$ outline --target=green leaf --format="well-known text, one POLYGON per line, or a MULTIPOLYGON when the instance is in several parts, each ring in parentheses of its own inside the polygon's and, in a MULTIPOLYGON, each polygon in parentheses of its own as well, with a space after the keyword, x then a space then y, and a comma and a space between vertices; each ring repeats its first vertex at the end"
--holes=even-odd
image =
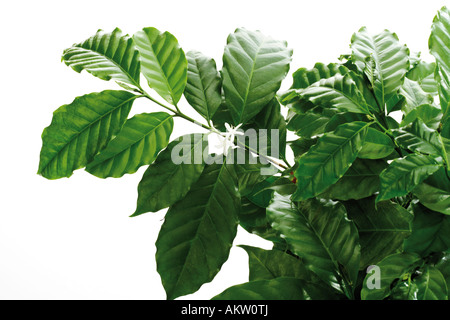
POLYGON ((150 27, 136 33, 133 38, 140 53, 141 69, 151 88, 155 90, 160 96, 170 103, 176 105, 180 99, 184 91, 187 80, 187 60, 183 51, 179 45, 177 40, 171 33, 167 32, 162 33, 155 28, 150 27))
POLYGON ((117 28, 112 33, 104 33, 101 29, 92 37, 81 43, 72 46, 64 51, 62 58, 66 65, 70 66, 74 70, 78 72, 85 70, 95 76, 103 80, 108 80, 112 79, 119 83, 124 83, 132 86, 136 88, 140 88, 139 83, 140 71, 139 52, 137 51, 132 39, 127 35, 122 35, 122 31, 117 28))
POLYGON ((304 113, 298 113, 290 109, 288 113, 287 122, 287 129, 295 132, 295 134, 304 138, 311 138, 326 131, 326 126, 332 118, 336 114, 335 110, 325 109, 321 107, 316 107, 304 113))
POLYGON ((373 128, 369 127, 365 139, 364 143, 361 149, 358 154, 358 158, 365 159, 380 159, 384 158, 388 156, 393 152, 395 148, 394 144, 389 136, 384 133, 377 130, 373 128))
POLYGON ((298 159, 299 166, 295 172, 295 176, 298 182, 298 188, 292 199, 298 201, 305 200, 313 197, 325 191, 331 185, 337 182, 343 176, 354 161, 362 147, 367 131, 368 123, 360 122, 352 122, 338 127, 335 132, 326 134, 320 138, 317 144, 312 147, 309 151, 298 159))
POLYGON ((382 160, 368 160, 356 159, 346 173, 336 183, 332 185, 323 193, 319 196, 327 199, 338 200, 362 199, 371 196, 380 189, 380 183, 379 174, 387 167, 387 163, 382 160))
POLYGON ((301 138, 296 140, 288 142, 288 144, 291 148, 294 154, 294 157, 297 159, 309 150, 311 147, 317 143, 318 139, 316 138, 311 139, 307 138, 301 138))
POLYGON ((294 72, 292 76, 293 78, 293 82, 292 89, 302 89, 306 88, 322 79, 326 79, 332 77, 337 74, 344 75, 350 71, 342 64, 331 63, 327 65, 320 63, 316 63, 312 69, 301 68, 294 72))
POLYGON ((110 141, 106 148, 101 151, 86 167, 86 171, 100 178, 114 177, 116 178, 121 177, 125 174, 131 174, 136 172, 141 166, 151 164, 156 158, 159 152, 166 147, 173 129, 173 120, 172 116, 164 112, 158 112, 154 113, 145 113, 136 115, 127 121, 115 138, 110 141))
POLYGON ((380 288, 368 286, 368 284, 372 275, 368 273, 363 283, 363 287, 361 293, 361 300, 381 300, 389 296, 391 289, 391 284, 397 279, 402 279, 404 276, 413 271, 416 266, 420 263, 421 259, 417 254, 411 253, 397 253, 389 256, 380 261, 376 266, 380 268, 379 277, 380 275, 380 288))
POLYGON ((419 83, 416 82, 405 77, 403 84, 400 89, 400 94, 405 98, 405 102, 402 107, 403 114, 407 114, 419 106, 425 104, 429 104, 433 103, 433 97, 429 94, 428 94, 420 87, 419 83))
POLYGON ((268 189, 272 184, 272 183, 278 179, 274 176, 270 176, 264 180, 254 186, 251 193, 246 195, 249 200, 253 203, 263 208, 266 208, 269 204, 273 196, 273 190, 269 189, 268 189))
POLYGON ((413 203, 412 206, 414 217, 411 236, 405 241, 404 248, 405 251, 417 253, 424 257, 430 254, 430 253, 444 251, 450 248, 450 216, 445 215, 428 209, 419 203, 413 203))
POLYGON ((148 212, 156 212, 172 205, 183 198, 198 179, 203 171, 205 164, 203 161, 196 161, 198 157, 203 155, 203 151, 207 143, 203 134, 189 134, 181 137, 171 142, 166 149, 161 152, 155 162, 151 164, 144 174, 142 179, 138 187, 138 193, 137 208, 132 216, 136 216, 148 212), (179 157, 179 161, 174 161, 173 156, 179 157))
MULTIPOLYGON (((329 79, 322 79, 308 87, 304 89, 295 89, 292 91, 302 99, 311 103, 315 106, 320 106, 324 108, 333 108, 343 112, 348 112, 368 114, 370 113, 366 102, 363 95, 358 89, 356 84, 350 75, 346 74, 346 75, 337 74, 329 79)), ((286 101, 291 99, 292 95, 282 98, 286 101)))
POLYGON ((405 115, 400 125, 402 126, 406 126, 411 123, 418 119, 422 120, 425 124, 428 127, 435 130, 438 129, 442 116, 441 110, 435 106, 431 104, 425 104, 417 107, 405 115))
POLYGON ((343 291, 348 297, 353 297, 352 289, 356 282, 360 256, 360 249, 357 230, 354 224, 348 220, 344 206, 335 202, 329 202, 312 199, 300 203, 298 209, 289 198, 275 193, 274 199, 267 209, 268 220, 272 222, 272 227, 282 234, 293 253, 300 257, 307 268, 315 273, 324 281, 336 285, 340 285, 343 291))
POLYGON ((93 93, 76 98, 72 103, 62 106, 54 112, 51 124, 44 130, 42 135, 43 145, 41 151, 39 168, 38 173, 48 179, 55 179, 71 176, 74 170, 84 167, 99 151, 103 149, 106 145, 121 129, 127 118, 134 100, 139 97, 125 91, 108 91, 93 93))
POLYGON ((428 208, 435 211, 448 215, 450 215, 450 182, 447 176, 444 168, 440 168, 438 171, 416 187, 413 191, 414 195, 417 196, 421 203, 428 208))
POLYGON ((188 63, 187 83, 184 94, 189 104, 200 114, 207 120, 211 120, 217 110, 222 102, 221 91, 221 79, 217 70, 215 60, 204 56, 201 52, 195 51, 190 51, 186 54, 188 63))
POLYGON ((441 165, 436 162, 432 157, 426 155, 416 154, 410 154, 408 156, 394 160, 380 175, 381 189, 379 194, 377 197, 376 202, 378 202, 396 197, 400 197, 405 195, 412 191, 417 186, 425 180, 429 176, 438 170, 441 165))
POLYGON ((429 40, 429 46, 430 52, 436 59, 436 67, 435 78, 438 85, 438 89, 442 113, 445 114, 450 103, 450 59, 449 55, 450 47, 450 10, 444 6, 437 14, 434 19, 431 28, 431 34, 429 40))
POLYGON ((245 159, 240 159, 238 154, 234 165, 236 173, 238 177, 238 181, 239 191, 242 196, 246 196, 250 194, 256 185, 266 179, 267 179, 267 176, 261 174, 261 170, 269 165, 264 165, 260 162, 258 158, 253 157, 249 152, 245 152, 245 159))
POLYGON ((239 28, 234 33, 229 35, 223 58, 223 88, 226 102, 230 110, 235 125, 242 123, 246 123, 262 110, 274 97, 280 86, 282 81, 288 72, 292 54, 292 50, 287 48, 287 43, 274 40, 264 35, 258 31, 250 31, 245 29, 239 28))
POLYGON ((438 94, 437 84, 434 75, 436 67, 436 63, 432 62, 430 63, 423 61, 419 61, 413 68, 409 70, 406 76, 408 79, 416 81, 419 84, 423 91, 434 96, 438 94))
POLYGON ((416 119, 412 124, 402 129, 393 131, 396 140, 399 145, 404 148, 410 150, 414 152, 418 152, 438 157, 440 156, 444 159, 448 158, 447 157, 446 152, 440 138, 438 133, 434 130, 427 127, 420 119, 416 119))
POLYGON ((326 132, 335 131, 339 125, 346 123, 354 122, 359 121, 366 122, 369 120, 367 116, 363 114, 357 113, 345 112, 341 112, 343 113, 337 113, 332 116, 326 125, 325 128, 324 132, 326 132))
POLYGON ((220 294, 214 297, 212 300, 320 300, 324 300, 331 299, 332 295, 325 291, 329 288, 324 288, 314 284, 298 279, 286 277, 282 277, 268 280, 261 280, 253 281, 230 287, 220 294))
POLYGON ((445 252, 443 256, 435 265, 436 268, 438 268, 442 275, 443 275, 447 285, 447 289, 450 288, 450 254, 449 252, 445 252))
POLYGON ((157 270, 161 277, 168 299, 172 299, 195 292, 205 283, 209 282, 213 279, 227 259, 234 239, 236 235, 238 222, 237 217, 240 207, 240 198, 237 187, 237 178, 232 166, 225 163, 219 164, 207 165, 199 179, 191 188, 185 197, 173 205, 168 211, 156 242, 157 254, 156 252, 157 270))
POLYGON ((414 283, 418 286, 418 291, 417 296, 418 300, 448 300, 448 290, 445 279, 440 271, 436 268, 431 266, 427 266, 422 274, 418 278, 414 279, 414 283))
POLYGON ((315 275, 305 267, 301 261, 293 256, 283 251, 274 249, 270 250, 265 250, 260 248, 243 245, 239 246, 247 252, 249 259, 249 281, 268 280, 283 277, 288 277, 305 280, 310 282, 319 281, 315 275))
POLYGON ((402 247, 403 242, 411 233, 411 223, 413 218, 412 214, 398 204, 388 201, 379 202, 375 208, 375 196, 363 199, 348 201, 344 203, 347 209, 348 217, 356 224, 359 234, 361 246, 361 254, 360 269, 364 268, 370 265, 375 265, 387 256, 396 252, 402 247))
POLYGON ((404 77, 410 66, 409 57, 409 51, 406 46, 400 44, 397 35, 386 30, 376 35, 372 35, 368 32, 366 27, 362 27, 357 33, 353 34, 351 41, 352 55, 352 60, 357 66, 360 72, 364 72, 371 82, 378 104, 383 108, 386 103, 400 88, 403 82, 404 77))

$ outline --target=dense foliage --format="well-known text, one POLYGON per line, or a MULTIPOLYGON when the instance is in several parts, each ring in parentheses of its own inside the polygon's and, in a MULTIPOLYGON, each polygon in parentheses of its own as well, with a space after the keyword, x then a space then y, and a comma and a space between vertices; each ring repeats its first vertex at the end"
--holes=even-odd
POLYGON ((168 208, 157 242, 156 263, 168 300, 194 293, 205 283, 212 281, 228 258, 238 226, 273 243, 273 250, 241 246, 249 255, 249 282, 228 288, 214 299, 448 299, 450 280, 450 11, 443 7, 432 22, 429 48, 436 61, 426 62, 400 42, 396 34, 386 30, 374 35, 363 27, 351 37, 351 51, 330 64, 318 63, 311 69, 301 68, 294 72, 292 86, 288 91, 278 92, 289 70, 292 54, 286 42, 275 40, 259 32, 241 28, 229 35, 224 51, 222 69, 218 71, 215 61, 199 52, 184 52, 173 34, 147 27, 130 37, 117 28, 110 33, 99 31, 92 37, 65 50, 62 57, 65 64, 78 72, 85 71, 103 80, 114 80, 122 89, 86 94, 55 110, 51 124, 44 131, 38 173, 49 180, 69 177, 80 167, 98 178, 118 178, 148 166, 138 187, 137 207, 132 217, 168 208), (174 116, 198 124, 201 131, 173 139, 174 116), (239 136, 237 128, 254 131, 259 140, 268 141, 269 147, 259 148, 246 142, 233 146, 239 136), (211 133, 226 137, 224 154, 208 154, 208 137, 211 133), (151 100, 150 110, 157 108, 165 110, 128 116, 136 98, 151 100), (178 104, 183 95, 187 102, 205 120, 201 123, 184 114, 178 104), (245 161, 235 161, 236 149, 245 150, 245 161), (288 164, 286 146, 293 150, 295 162, 288 164), (296 139, 286 142, 287 130, 296 134, 296 139), (162 100, 151 95, 143 87, 148 85, 162 100), (269 175, 261 173, 270 167, 277 169, 269 175), (276 148, 279 157, 270 157, 276 148), (277 133, 274 137, 261 129, 277 133), (174 161, 174 153, 183 161, 174 161))

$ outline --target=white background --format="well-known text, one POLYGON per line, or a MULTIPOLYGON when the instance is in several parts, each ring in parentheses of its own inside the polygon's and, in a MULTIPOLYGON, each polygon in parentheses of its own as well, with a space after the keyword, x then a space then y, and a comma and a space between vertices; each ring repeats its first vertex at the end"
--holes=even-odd
MULTIPOLYGON (((97 1, 1 1, 0 3, 0 120, 0 299, 166 299, 154 261, 155 242, 165 212, 151 213, 135 218, 127 217, 134 212, 138 185, 145 167, 135 174, 118 179, 101 180, 79 170, 69 179, 48 181, 37 175, 42 130, 50 123, 53 111, 60 106, 71 102, 77 96, 96 91, 119 88, 115 83, 102 81, 86 73, 77 74, 61 62, 61 54, 64 49, 91 36, 100 28, 110 32, 117 26, 130 35, 148 25, 173 33, 185 51, 196 49, 216 59, 219 68, 227 35, 239 27, 257 29, 277 39, 286 40, 294 51, 291 73, 300 67, 312 67, 315 62, 335 62, 339 54, 348 53, 351 35, 364 25, 374 32, 387 28, 397 33, 402 43, 407 43, 411 51, 421 51, 424 58, 430 62, 427 45, 431 22, 436 12, 449 1, 401 1, 397 0, 355 1, 250 1, 246 0, 208 1, 97 1)), ((233 247, 229 259, 213 282, 205 285, 197 293, 182 298, 209 299, 229 286, 247 281, 247 256, 242 249, 233 247)), ((234 245, 247 244, 270 248, 269 244, 240 230, 234 245)), ((198 128, 178 118, 172 138, 188 132, 198 132, 198 128)), ((161 110, 148 101, 137 101, 132 113, 161 110)), ((183 99, 180 104, 183 111, 196 117, 183 99)), ((290 74, 282 87, 287 88, 291 83, 290 74)))

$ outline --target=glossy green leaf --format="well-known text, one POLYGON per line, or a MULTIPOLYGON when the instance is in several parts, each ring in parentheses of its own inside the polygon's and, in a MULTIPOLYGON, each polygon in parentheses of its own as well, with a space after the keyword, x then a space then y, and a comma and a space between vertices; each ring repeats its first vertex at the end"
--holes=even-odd
POLYGON ((307 268, 317 274, 323 280, 328 283, 340 285, 343 291, 348 297, 352 297, 352 289, 356 282, 360 256, 360 249, 357 229, 353 223, 348 220, 344 206, 334 202, 321 201, 313 199, 300 203, 298 209, 288 197, 275 193, 274 199, 267 209, 268 220, 272 222, 272 227, 282 234, 289 246, 290 250, 301 258, 307 268))
POLYGON ((385 257, 396 252, 402 247, 403 242, 411 233, 411 224, 413 217, 411 213, 399 205, 389 201, 385 201, 379 202, 375 208, 375 196, 359 200, 352 200, 344 203, 348 213, 348 217, 356 224, 359 234, 361 249, 361 255, 360 268, 365 268, 370 265, 375 265, 385 257))
POLYGON ((438 171, 416 187, 413 191, 414 195, 417 196, 421 203, 428 208, 435 211, 445 214, 450 215, 450 181, 448 178, 444 168, 440 168, 438 171))
POLYGON ((430 254, 430 253, 444 251, 450 248, 450 216, 445 215, 428 209, 419 203, 413 203, 412 206, 414 217, 412 228, 412 233, 410 237, 406 239, 404 247, 405 251, 417 253, 424 257, 430 254))
POLYGON ((234 165, 236 173, 238 177, 238 181, 239 191, 241 196, 245 196, 251 193, 255 186, 259 183, 267 179, 267 176, 263 175, 264 171, 263 170, 269 166, 261 163, 260 159, 254 157, 249 153, 245 151, 245 159, 239 159, 239 154, 237 157, 234 165))
POLYGON ((433 103, 433 97, 429 94, 428 94, 420 87, 419 83, 409 79, 405 77, 404 82, 399 91, 401 95, 405 98, 405 102, 402 106, 402 110, 404 114, 407 114, 419 106, 425 104, 429 104, 433 103))
POLYGON ((126 91, 107 91, 93 93, 76 98, 72 103, 62 106, 54 112, 52 122, 44 131, 42 135, 43 146, 42 146, 38 173, 49 179, 55 179, 71 176, 74 170, 84 167, 99 151, 103 149, 112 138, 119 132, 126 121, 133 102, 138 97, 126 91))
POLYGON ((123 35, 121 30, 117 28, 110 33, 106 33, 100 30, 92 37, 81 43, 72 46, 64 51, 62 58, 66 65, 70 66, 74 70, 78 72, 85 70, 95 76, 103 80, 108 80, 112 79, 120 83, 124 83, 139 89, 140 67, 139 52, 137 51, 132 39, 127 35, 123 35))
POLYGON ((223 88, 226 102, 228 106, 235 124, 244 123, 251 119, 263 109, 274 97, 280 86, 282 81, 288 72, 292 54, 292 50, 287 48, 287 43, 274 40, 258 31, 252 31, 240 28, 233 33, 229 35, 223 58, 223 88))
POLYGON ((377 197, 376 202, 390 199, 396 197, 404 196, 410 192, 428 177, 439 169, 441 165, 436 162, 434 158, 426 155, 416 154, 410 154, 408 156, 394 160, 380 175, 381 190, 377 197))
POLYGON ((357 66, 359 71, 365 73, 372 85, 377 101, 380 106, 384 107, 386 103, 400 88, 403 82, 404 77, 410 66, 409 57, 409 51, 406 46, 400 44, 397 35, 386 30, 374 35, 370 34, 365 26, 352 36, 351 42, 352 54, 352 59, 357 66))
POLYGON ((356 159, 346 173, 336 183, 332 185, 323 193, 319 196, 327 199, 338 200, 362 199, 371 196, 380 189, 380 183, 379 174, 387 167, 387 163, 383 160, 368 160, 356 159))
POLYGON ((315 145, 306 153, 298 159, 299 166, 295 172, 298 188, 296 192, 293 196, 294 200, 299 201, 311 198, 325 191, 331 185, 335 183, 344 175, 356 158, 363 145, 369 123, 359 122, 354 122, 339 126, 333 133, 328 133, 321 137, 316 145, 315 145))
POLYGON ((298 113, 289 109, 287 120, 287 129, 294 132, 297 135, 304 138, 311 138, 314 136, 324 133, 326 130, 326 126, 332 118, 336 113, 336 111, 329 109, 325 109, 321 107, 317 107, 310 110, 305 113, 298 113))
POLYGON ((301 138, 296 140, 288 142, 288 144, 292 150, 296 159, 301 156, 308 151, 311 147, 317 143, 318 139, 316 138, 311 139, 307 138, 301 138))
POLYGON ((443 275, 447 285, 447 289, 449 289, 450 287, 450 254, 448 251, 444 253, 442 258, 435 264, 435 266, 441 273, 443 275))
POLYGON ((221 92, 221 79, 217 70, 215 60, 207 57, 197 51, 190 51, 186 54, 188 65, 187 82, 184 93, 186 99, 191 106, 207 120, 211 120, 213 116, 219 107, 222 101, 221 92))
POLYGON ((268 280, 283 277, 288 277, 305 280, 310 282, 319 281, 315 275, 305 267, 301 260, 283 251, 275 249, 267 250, 251 246, 241 245, 240 247, 244 249, 247 253, 249 258, 249 281, 268 280))
POLYGON ((183 51, 179 45, 177 39, 167 31, 162 33, 154 27, 150 27, 138 32, 132 37, 140 53, 141 70, 148 82, 150 87, 156 91, 159 95, 171 104, 177 104, 183 94, 187 81, 187 60, 183 51))
POLYGON ((303 99, 311 103, 315 106, 320 106, 326 108, 333 108, 345 112, 369 114, 368 106, 362 94, 358 89, 356 84, 350 75, 346 74, 347 75, 336 74, 335 76, 326 79, 322 79, 308 87, 304 89, 292 89, 293 94, 282 97, 282 101, 289 101, 295 98, 296 94, 301 99, 303 99))
POLYGON ((158 112, 154 113, 145 113, 136 115, 128 120, 115 138, 110 141, 106 148, 101 151, 86 167, 86 171, 100 178, 114 177, 116 178, 121 177, 125 174, 131 174, 136 172, 141 166, 151 164, 156 158, 159 152, 166 147, 173 129, 173 120, 172 116, 164 112, 158 112))
POLYGON ((292 89, 302 89, 306 88, 322 79, 326 79, 338 74, 344 75, 350 71, 342 64, 331 63, 326 65, 322 63, 316 63, 313 68, 309 69, 305 68, 301 68, 294 72, 292 76, 293 80, 292 89))
POLYGON ((401 122, 401 126, 406 126, 411 123, 418 119, 424 122, 425 125, 430 128, 435 130, 438 129, 442 116, 441 110, 435 106, 431 104, 425 104, 419 106, 415 108, 405 115, 401 122))
POLYGON ((149 166, 138 186, 138 193, 137 208, 132 216, 136 216, 148 212, 156 212, 172 205, 183 198, 198 179, 203 171, 205 165, 204 161, 196 161, 203 156, 203 151, 207 144, 204 134, 189 134, 181 137, 171 142, 166 149, 161 152, 155 162, 149 166), (178 159, 175 162, 174 156, 178 159))
POLYGON ((436 67, 436 63, 432 62, 430 63, 423 61, 419 61, 406 75, 407 78, 416 81, 422 89, 425 92, 434 96, 438 94, 437 84, 434 75, 436 67))
POLYGON ((277 180, 277 177, 273 176, 269 176, 268 178, 266 177, 265 179, 254 186, 251 193, 246 195, 249 200, 253 203, 263 208, 266 208, 269 204, 272 199, 273 195, 273 190, 269 189, 273 182, 277 180))
POLYGON ((421 260, 419 255, 412 253, 397 253, 389 256, 380 261, 376 266, 380 268, 379 277, 380 275, 380 288, 372 287, 371 278, 373 276, 370 272, 366 277, 363 283, 363 287, 361 293, 361 300, 381 300, 389 296, 391 289, 391 284, 397 279, 402 279, 406 275, 414 270, 416 266, 418 266, 421 260))
POLYGON ((215 296, 212 300, 320 300, 325 300, 330 299, 332 295, 328 293, 326 288, 298 279, 286 277, 272 279, 252 281, 242 284, 233 286, 227 289, 219 295, 215 296))
POLYGON ((237 185, 237 178, 232 166, 225 163, 219 164, 207 165, 199 179, 191 188, 185 197, 173 205, 168 211, 156 242, 157 254, 156 252, 157 270, 161 277, 168 299, 172 299, 195 292, 205 283, 209 282, 213 279, 227 259, 234 239, 236 235, 238 222, 238 214, 240 207, 240 198, 237 185))
POLYGON ((448 290, 447 285, 445 279, 442 274, 437 268, 431 266, 427 266, 424 271, 418 278, 414 279, 414 281, 418 288, 417 296, 418 300, 448 300, 448 290))
POLYGON ((358 158, 365 159, 381 159, 386 157, 390 155, 394 150, 395 146, 390 137, 384 133, 377 130, 373 128, 369 127, 362 147, 358 154, 358 158))
POLYGON ((438 89, 442 113, 445 114, 450 103, 450 58, 449 54, 450 48, 450 12, 448 8, 444 7, 436 14, 431 27, 431 33, 429 39, 429 46, 430 52, 436 59, 436 67, 435 78, 438 85, 438 89))

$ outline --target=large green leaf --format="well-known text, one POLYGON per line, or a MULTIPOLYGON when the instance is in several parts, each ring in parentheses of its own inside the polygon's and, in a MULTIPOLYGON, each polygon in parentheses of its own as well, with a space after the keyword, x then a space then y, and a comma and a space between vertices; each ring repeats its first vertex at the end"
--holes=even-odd
POLYGON ((427 266, 423 272, 418 278, 414 279, 414 283, 418 286, 417 299, 419 300, 448 300, 448 290, 446 282, 444 277, 440 271, 436 268, 431 266, 427 266))
POLYGON ((437 157, 442 157, 446 163, 448 162, 445 147, 437 131, 429 128, 420 120, 420 119, 416 119, 412 124, 397 131, 393 131, 398 144, 404 148, 412 151, 430 155, 437 157))
POLYGON ((380 175, 381 189, 376 201, 377 202, 403 196, 409 193, 429 176, 438 170, 441 165, 437 163, 433 157, 419 154, 410 154, 408 156, 394 160, 380 175))
POLYGON ((136 210, 132 216, 136 216, 148 212, 156 212, 173 204, 184 197, 190 189, 193 183, 197 181, 203 171, 205 165, 204 161, 196 161, 198 158, 203 156, 203 151, 206 146, 205 136, 202 134, 189 134, 181 137, 171 142, 166 149, 161 152, 155 162, 149 166, 138 186, 138 197, 136 210), (174 161, 173 156, 179 157, 179 160, 174 161))
POLYGON ((268 280, 283 277, 288 277, 305 280, 310 282, 319 281, 315 275, 309 270, 305 266, 299 259, 283 251, 275 249, 269 250, 265 250, 260 248, 243 245, 239 246, 247 252, 249 259, 249 281, 264 280, 268 280))
POLYGON ((416 266, 418 266, 421 260, 419 255, 412 253, 396 253, 385 258, 376 265, 379 269, 379 276, 380 288, 368 286, 369 282, 374 275, 369 273, 366 277, 363 283, 363 287, 361 293, 361 300, 381 300, 389 296, 391 289, 391 284, 397 279, 402 279, 406 275, 414 270, 416 266))
POLYGON ((366 102, 363 95, 359 90, 355 82, 349 74, 341 75, 342 74, 337 74, 332 77, 326 79, 322 79, 315 83, 304 89, 293 89, 282 97, 282 101, 289 102, 297 99, 296 96, 311 103, 315 106, 320 106, 326 108, 333 108, 344 112, 348 112, 368 114, 370 113, 366 102))
POLYGON ((171 104, 177 104, 183 94, 187 80, 187 60, 183 51, 179 45, 177 39, 167 31, 162 33, 154 27, 150 27, 136 33, 133 38, 140 53, 141 69, 151 88, 155 90, 159 95, 171 104))
POLYGON ((302 68, 299 69, 293 73, 293 83, 291 87, 293 89, 302 89, 306 88, 320 80, 329 78, 337 74, 341 74, 344 75, 350 71, 342 64, 331 63, 327 65, 320 63, 316 63, 312 69, 302 68))
POLYGON ((432 62, 430 63, 423 61, 419 61, 406 75, 407 78, 415 81, 419 84, 423 91, 434 96, 438 94, 437 84, 434 75, 436 67, 436 63, 432 62))
POLYGON ((117 178, 127 174, 135 173, 141 166, 151 164, 156 158, 159 152, 166 147, 173 129, 173 120, 172 116, 164 112, 157 112, 155 113, 145 113, 136 115, 127 121, 115 138, 110 141, 106 148, 101 151, 86 167, 86 171, 98 177, 102 178, 113 177, 117 178))
POLYGON ((326 126, 332 118, 337 112, 333 110, 320 107, 316 107, 304 113, 299 113, 290 109, 288 113, 287 122, 287 130, 294 131, 296 135, 306 138, 310 138, 317 135, 324 133, 326 130, 326 126))
POLYGON ((428 208, 435 211, 445 214, 450 215, 450 180, 448 179, 444 168, 440 168, 438 171, 416 187, 413 191, 414 195, 417 196, 421 203, 428 208))
POLYGON ((237 178, 232 166, 225 163, 219 164, 207 165, 199 179, 183 199, 173 205, 168 211, 156 242, 157 251, 156 255, 157 267, 167 294, 167 298, 171 299, 197 291, 203 284, 212 280, 228 257, 234 239, 236 235, 238 222, 237 217, 240 206, 240 198, 237 185, 237 178))
POLYGON ((219 107, 222 101, 221 92, 221 79, 217 70, 215 60, 207 57, 197 51, 189 51, 186 55, 188 63, 188 67, 187 82, 184 94, 189 104, 207 120, 211 120, 213 116, 219 107))
POLYGON ((352 55, 352 59, 360 71, 365 73, 372 85, 378 104, 383 108, 388 100, 399 90, 403 82, 404 77, 410 66, 409 57, 409 51, 406 46, 400 44, 397 35, 386 30, 376 35, 371 35, 365 26, 356 33, 352 37, 351 41, 352 55))
POLYGON ((75 99, 72 103, 62 106, 54 112, 51 124, 44 131, 42 135, 43 144, 40 156, 40 161, 38 173, 49 179, 55 179, 71 176, 74 170, 84 167, 98 152, 104 148, 107 144, 121 129, 127 118, 134 100, 139 97, 125 91, 108 91, 97 93, 92 93, 75 99))
POLYGON ((316 145, 315 145, 306 153, 298 159, 299 166, 295 172, 295 176, 297 179, 298 188, 293 197, 294 200, 299 201, 311 198, 325 191, 331 185, 335 183, 344 175, 356 158, 363 145, 367 130, 369 124, 364 122, 354 122, 341 125, 332 133, 328 133, 321 137, 316 145))
POLYGON ((273 99, 288 71, 293 51, 287 48, 287 43, 274 40, 264 35, 258 31, 251 31, 240 28, 233 33, 229 35, 223 57, 223 85, 225 100, 228 106, 235 124, 244 123, 251 119, 257 114, 273 99))
POLYGON ((329 187, 325 192, 320 195, 320 197, 336 200, 362 199, 371 196, 380 189, 380 183, 379 174, 387 167, 387 163, 382 160, 368 160, 356 159, 346 173, 334 184, 329 187))
POLYGON ((435 130, 438 129, 442 116, 441 110, 433 104, 425 104, 417 107, 405 115, 401 122, 401 126, 406 126, 411 123, 417 119, 419 119, 423 121, 427 127, 435 130))
POLYGON ((450 10, 444 6, 437 14, 434 19, 431 27, 432 31, 429 40, 429 48, 431 53, 436 59, 436 70, 435 77, 438 84, 438 88, 442 113, 445 114, 450 103, 450 54, 449 56, 450 48, 450 10))
POLYGON ((348 217, 356 224, 359 234, 361 246, 361 256, 360 267, 364 268, 370 265, 374 265, 387 256, 401 249, 404 239, 408 237, 411 233, 411 224, 413 217, 411 213, 399 205, 389 201, 379 202, 375 208, 375 196, 363 199, 357 201, 353 200, 345 202, 348 213, 348 217))
POLYGON ((101 79, 106 80, 113 79, 119 83, 124 83, 140 89, 139 83, 140 71, 139 53, 136 49, 132 39, 127 35, 122 35, 122 31, 117 28, 112 33, 104 33, 101 29, 92 37, 81 43, 72 46, 64 51, 62 59, 69 66, 74 70, 78 72, 84 70, 101 79))
POLYGON ((358 158, 365 159, 381 159, 386 157, 390 155, 394 150, 395 146, 390 137, 384 133, 377 130, 373 128, 369 127, 362 147, 358 154, 358 158))
POLYGON ((332 298, 332 294, 328 292, 328 288, 324 287, 295 278, 286 277, 274 278, 276 279, 251 281, 243 284, 232 286, 213 298, 213 300, 327 300, 332 298))
POLYGON ((431 104, 433 101, 433 97, 425 92, 420 86, 418 82, 405 78, 404 82, 399 91, 401 95, 405 98, 405 102, 402 106, 402 110, 404 114, 407 114, 419 106, 425 104, 431 104))
POLYGON ((425 257, 431 253, 444 251, 450 248, 450 216, 445 215, 428 209, 419 203, 413 203, 412 206, 414 214, 414 218, 412 226, 412 234, 405 242, 404 249, 409 252, 415 252, 425 257))
POLYGON ((357 229, 353 223, 347 219, 346 211, 343 205, 333 202, 320 201, 316 199, 300 202, 298 209, 288 197, 275 193, 274 199, 267 209, 268 220, 272 222, 272 227, 280 232, 288 244, 291 251, 301 258, 307 268, 317 274, 323 280, 328 283, 340 286, 345 294, 349 297, 353 297, 353 290, 357 278, 360 255, 360 249, 357 229))
POLYGON ((449 289, 450 287, 450 252, 448 251, 444 253, 442 257, 435 265, 436 269, 437 267, 441 273, 444 277, 447 285, 447 289, 449 289))

